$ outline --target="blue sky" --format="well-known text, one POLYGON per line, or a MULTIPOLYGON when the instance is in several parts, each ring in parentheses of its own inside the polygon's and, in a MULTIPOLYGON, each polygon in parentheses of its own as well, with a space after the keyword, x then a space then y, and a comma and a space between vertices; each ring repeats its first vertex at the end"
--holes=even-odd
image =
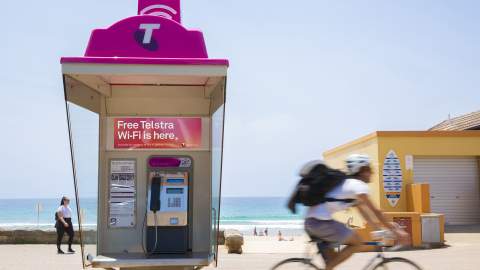
MULTIPOLYGON (((479 4, 475 1, 264 1, 184 0, 182 4, 184 26, 203 30, 211 58, 230 58, 226 127, 223 194, 227 196, 286 196, 296 180, 295 173, 300 165, 308 160, 321 157, 323 151, 376 130, 424 130, 447 117, 479 110, 480 58, 479 4)), ((105 27, 125 17, 136 14, 136 0, 73 1, 47 1, 25 1, 20 7, 14 0, 2 3, 1 23, 2 27, 0 72, 2 81, 0 115, 2 120, 0 138, 3 143, 0 158, 1 181, 0 198, 37 197, 58 197, 64 193, 72 194, 72 186, 59 58, 63 56, 82 56, 92 29, 105 27)))

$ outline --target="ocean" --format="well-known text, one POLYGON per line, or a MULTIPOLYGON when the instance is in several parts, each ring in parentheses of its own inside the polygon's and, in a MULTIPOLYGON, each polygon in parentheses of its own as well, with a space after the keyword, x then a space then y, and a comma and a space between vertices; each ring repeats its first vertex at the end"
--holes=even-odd
MULTIPOLYGON (((304 209, 300 209, 299 213, 294 215, 286 207, 287 198, 273 197, 222 197, 220 227, 224 229, 236 229, 241 231, 246 234, 252 234, 255 227, 260 231, 264 231, 267 227, 269 231, 275 233, 280 229, 282 233, 293 234, 301 233, 303 226, 303 220, 302 218, 304 209)), ((54 213, 59 205, 60 199, 0 199, 0 228, 7 229, 33 229, 52 230, 54 223, 54 213), (37 205, 40 205, 40 211, 37 211, 37 205)), ((83 198, 80 203, 83 209, 84 225, 87 228, 96 228, 97 212, 96 199, 83 198)), ((77 225, 77 220, 76 209, 74 200, 72 200, 72 209, 75 213, 73 218, 73 223, 77 225)))

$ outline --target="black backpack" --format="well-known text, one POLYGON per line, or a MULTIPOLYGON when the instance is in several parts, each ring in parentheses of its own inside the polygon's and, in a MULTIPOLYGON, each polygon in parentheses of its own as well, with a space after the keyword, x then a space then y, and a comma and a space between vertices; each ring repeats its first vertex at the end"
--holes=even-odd
POLYGON ((315 165, 305 176, 304 174, 296 187, 288 203, 288 208, 294 213, 296 213, 296 204, 302 204, 306 206, 314 206, 322 203, 335 201, 339 201, 347 203, 350 203, 354 201, 353 199, 343 199, 327 198, 326 194, 334 188, 344 182, 348 177, 347 175, 339 170, 333 169, 322 163, 315 165))

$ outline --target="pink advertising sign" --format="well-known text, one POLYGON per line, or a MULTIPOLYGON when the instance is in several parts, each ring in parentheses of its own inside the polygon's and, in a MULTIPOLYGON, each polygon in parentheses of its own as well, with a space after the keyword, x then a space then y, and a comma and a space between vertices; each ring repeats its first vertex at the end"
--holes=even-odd
POLYGON ((197 148, 201 146, 202 124, 201 118, 179 118, 157 117, 134 117, 130 118, 114 118, 113 122, 114 124, 114 149, 162 149, 185 148, 197 148))

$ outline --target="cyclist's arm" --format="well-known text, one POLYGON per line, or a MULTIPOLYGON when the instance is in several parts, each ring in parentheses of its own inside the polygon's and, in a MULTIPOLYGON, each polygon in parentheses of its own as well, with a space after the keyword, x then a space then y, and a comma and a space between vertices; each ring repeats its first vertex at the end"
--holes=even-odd
POLYGON ((363 204, 359 203, 356 207, 360 213, 362 217, 366 220, 369 225, 375 229, 378 230, 382 229, 382 225, 380 224, 376 218, 372 217, 372 214, 363 204))
MULTIPOLYGON (((395 227, 389 222, 387 220, 383 213, 377 208, 369 198, 367 194, 359 194, 358 196, 357 194, 358 208, 360 209, 365 208, 367 208, 359 211, 363 214, 362 211, 370 211, 383 227, 391 231, 397 235, 399 237, 403 237, 397 228, 395 227)), ((367 220, 368 223, 368 218, 364 216, 367 220)))

